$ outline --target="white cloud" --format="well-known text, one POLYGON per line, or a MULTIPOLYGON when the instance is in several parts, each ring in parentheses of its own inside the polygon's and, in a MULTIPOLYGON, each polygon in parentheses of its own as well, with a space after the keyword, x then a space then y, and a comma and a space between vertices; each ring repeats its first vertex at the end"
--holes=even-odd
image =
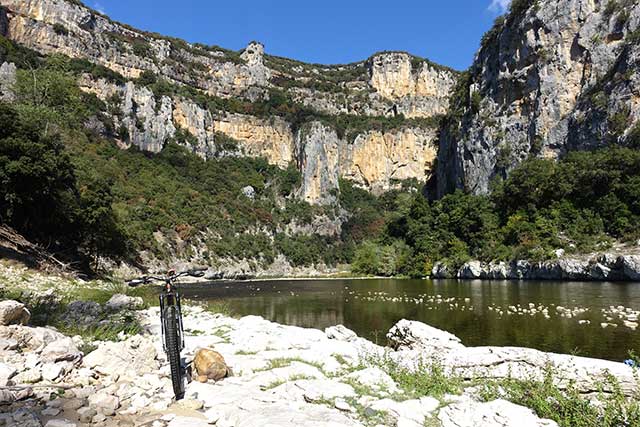
POLYGON ((492 0, 492 2, 489 6, 488 9, 492 12, 501 14, 507 12, 510 4, 512 0, 492 0))
POLYGON ((94 2, 94 9, 98 11, 98 12, 102 14, 106 14, 103 5, 99 2, 95 1, 97 2, 94 2))

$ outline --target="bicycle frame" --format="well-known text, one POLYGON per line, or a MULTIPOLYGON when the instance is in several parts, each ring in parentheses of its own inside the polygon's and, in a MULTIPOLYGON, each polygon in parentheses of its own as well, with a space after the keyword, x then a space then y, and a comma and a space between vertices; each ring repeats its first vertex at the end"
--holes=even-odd
MULTIPOLYGON (((165 335, 165 328, 166 316, 165 307, 170 306, 176 306, 177 317, 179 328, 178 328, 180 347, 180 351, 184 349, 185 345, 184 340, 184 334, 180 297, 177 287, 171 278, 166 280, 166 283, 163 290, 159 297, 160 303, 161 329, 163 338, 165 335)), ((163 350, 167 353, 166 343, 163 339, 163 350)))

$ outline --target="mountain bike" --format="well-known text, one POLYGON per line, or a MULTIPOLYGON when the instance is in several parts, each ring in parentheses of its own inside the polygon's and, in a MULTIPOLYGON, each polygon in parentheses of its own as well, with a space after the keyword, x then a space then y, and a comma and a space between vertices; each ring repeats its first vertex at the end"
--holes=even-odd
POLYGON ((184 348, 184 333, 181 310, 180 295, 176 283, 177 279, 184 276, 199 277, 203 277, 205 269, 194 269, 177 273, 173 270, 168 271, 165 276, 145 276, 127 281, 128 285, 134 287, 143 284, 147 284, 155 281, 164 283, 162 291, 159 296, 161 321, 161 331, 163 339, 163 349, 167 356, 170 366, 173 389, 177 401, 184 397, 184 371, 181 365, 180 353, 184 348))

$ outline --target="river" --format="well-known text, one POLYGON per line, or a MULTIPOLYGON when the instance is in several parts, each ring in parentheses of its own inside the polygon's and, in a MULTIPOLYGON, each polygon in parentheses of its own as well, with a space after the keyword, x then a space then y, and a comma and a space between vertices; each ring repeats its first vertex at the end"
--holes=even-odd
POLYGON ((342 324, 364 337, 381 344, 385 343, 385 334, 394 323, 403 318, 420 321, 455 334, 468 346, 494 345, 532 347, 540 350, 616 360, 626 359, 631 348, 640 354, 640 328, 633 330, 634 321, 640 310, 640 284, 622 283, 528 281, 479 281, 374 279, 366 280, 341 279, 337 280, 288 280, 249 282, 221 282, 193 285, 182 285, 181 290, 185 297, 196 300, 223 301, 236 315, 259 315, 278 323, 323 329, 328 326, 342 324))

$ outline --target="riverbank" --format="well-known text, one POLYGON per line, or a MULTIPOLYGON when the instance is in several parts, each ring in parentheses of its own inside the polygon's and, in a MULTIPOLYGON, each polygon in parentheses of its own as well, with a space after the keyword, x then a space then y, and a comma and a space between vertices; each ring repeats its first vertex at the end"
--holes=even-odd
MULTIPOLYGON (((62 308, 58 314, 94 332, 93 321, 107 330, 123 316, 129 316, 130 330, 104 336, 67 336, 48 327, 0 326, 0 377, 4 378, 2 400, 17 400, 3 406, 3 420, 31 426, 140 425, 155 426, 299 426, 378 425, 401 426, 507 426, 511 425, 554 426, 559 424, 542 418, 560 414, 562 427, 578 410, 597 422, 599 413, 639 422, 640 411, 632 399, 638 389, 634 370, 622 363, 547 353, 529 349, 497 347, 464 347, 455 336, 418 322, 400 321, 387 335, 389 348, 377 345, 338 325, 324 331, 280 325, 252 315, 239 319, 208 312, 198 305, 185 308, 186 349, 182 354, 188 364, 199 347, 213 348, 223 356, 234 374, 216 383, 189 383, 185 401, 173 403, 167 364, 161 348, 158 308, 145 308, 142 298, 120 295, 101 303, 94 301, 75 302, 62 308), (535 402, 553 399, 559 407, 548 413, 535 402), (531 391, 528 401, 517 393, 524 388, 531 391), (509 399, 526 404, 538 412, 510 403, 509 399)), ((24 281, 25 298, 51 296, 50 288, 77 292, 79 287, 89 289, 84 296, 105 295, 95 291, 109 284, 72 282, 64 278, 22 273, 16 267, 13 294, 24 281)))
POLYGON ((586 255, 579 257, 561 257, 556 260, 537 262, 523 260, 508 262, 498 262, 484 263, 476 260, 465 263, 457 270, 450 269, 445 263, 440 262, 435 264, 432 270, 432 278, 440 279, 447 278, 497 280, 544 280, 587 281, 623 281, 640 282, 640 254, 629 254, 603 253, 586 255))

